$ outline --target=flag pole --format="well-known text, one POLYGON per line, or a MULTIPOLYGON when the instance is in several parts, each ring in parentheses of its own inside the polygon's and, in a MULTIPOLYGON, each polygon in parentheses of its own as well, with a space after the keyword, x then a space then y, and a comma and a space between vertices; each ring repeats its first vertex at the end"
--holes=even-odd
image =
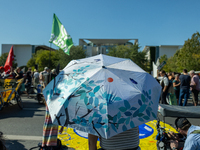
POLYGON ((51 51, 52 43, 50 43, 50 47, 49 60, 49 67, 50 69, 50 65, 51 55, 51 51))

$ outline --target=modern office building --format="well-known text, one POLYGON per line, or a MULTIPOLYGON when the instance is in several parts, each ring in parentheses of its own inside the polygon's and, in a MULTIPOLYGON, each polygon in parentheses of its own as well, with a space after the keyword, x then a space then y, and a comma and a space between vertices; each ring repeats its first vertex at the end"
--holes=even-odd
POLYGON ((107 54, 109 52, 109 48, 114 46, 121 45, 131 45, 136 44, 138 43, 138 39, 79 39, 79 46, 83 46, 83 49, 86 50, 86 57, 88 57, 100 54, 107 54))
POLYGON ((54 49, 44 45, 38 45, 24 44, 2 44, 1 53, 1 54, 5 53, 9 53, 10 50, 12 46, 13 45, 13 49, 16 61, 18 65, 18 67, 22 66, 26 66, 28 61, 29 61, 31 57, 32 59, 33 54, 37 53, 35 52, 42 49, 45 50, 56 50, 54 49))
POLYGON ((180 45, 162 45, 158 46, 145 46, 143 50, 144 51, 146 52, 146 56, 148 60, 152 62, 156 62, 158 58, 159 58, 164 55, 168 56, 166 57, 168 58, 172 57, 178 49, 182 48, 184 46, 180 45))
POLYGON ((161 45, 159 46, 145 46, 143 50, 144 51, 146 52, 146 56, 150 63, 149 62, 150 66, 150 70, 152 70, 152 75, 155 77, 157 73, 157 70, 155 68, 155 63, 157 62, 158 58, 159 58, 164 55, 168 56, 166 57, 168 58, 172 57, 176 52, 176 51, 184 46, 180 45, 161 45))

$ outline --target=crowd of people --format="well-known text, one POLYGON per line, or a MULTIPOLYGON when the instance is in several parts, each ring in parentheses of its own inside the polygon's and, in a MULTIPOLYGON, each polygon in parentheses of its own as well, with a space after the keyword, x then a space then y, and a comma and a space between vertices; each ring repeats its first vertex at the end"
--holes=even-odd
POLYGON ((184 68, 183 73, 177 73, 173 72, 167 73, 163 70, 157 73, 157 79, 162 87, 161 95, 160 99, 162 104, 168 104, 167 100, 166 99, 168 95, 173 94, 175 95, 177 102, 178 105, 181 106, 186 106, 187 104, 188 99, 191 93, 192 95, 193 105, 196 106, 198 105, 198 94, 200 90, 199 81, 199 76, 194 72, 196 71, 192 70, 188 73, 186 68, 185 70, 184 68), (182 102, 183 98, 185 100, 182 102))
MULTIPOLYGON (((190 94, 191 92, 194 106, 198 106, 198 94, 200 90, 199 83, 199 79, 198 75, 196 75, 194 70, 192 70, 188 73, 186 69, 184 69, 182 74, 173 72, 167 73, 163 70, 158 73, 157 79, 162 87, 161 95, 160 99, 162 104, 168 104, 166 98, 168 94, 174 94, 176 98, 177 104, 181 106, 186 106, 190 94), (184 97, 184 103, 181 102, 184 97)), ((43 71, 39 73, 36 69, 32 72, 30 67, 27 72, 23 72, 20 68, 12 69, 9 73, 5 73, 3 67, 0 67, 0 78, 3 79, 7 78, 12 79, 24 79, 24 81, 21 88, 25 87, 26 89, 32 85, 36 87, 39 83, 44 88, 52 79, 56 77, 56 69, 51 70, 46 66, 43 71)), ((125 149, 138 150, 140 149, 139 144, 139 131, 138 126, 134 128, 127 131, 117 135, 109 139, 105 139, 100 136, 100 143, 102 150, 107 149, 115 149, 116 147, 120 149, 125 149)), ((193 148, 200 147, 200 127, 195 126, 191 125, 189 121, 185 118, 176 118, 175 124, 177 128, 180 133, 187 137, 184 148, 185 149, 193 147, 193 148), (192 143, 191 141, 197 141, 192 143)), ((46 108, 45 120, 43 128, 43 137, 41 146, 43 150, 48 148, 52 149, 58 146, 57 136, 58 134, 58 126, 53 124, 49 112, 48 107, 46 108)), ((89 150, 95 150, 98 148, 96 147, 98 136, 93 135, 89 134, 88 137, 89 150)), ((172 149, 178 149, 178 142, 176 139, 175 141, 171 141, 170 145, 172 149)), ((23 91, 28 95, 27 89, 23 91)), ((63 126, 60 131, 62 133, 63 126)), ((0 143, 0 146, 3 146, 3 144, 0 143)))
MULTIPOLYGON (((56 69, 53 69, 51 70, 47 67, 45 67, 44 70, 39 73, 37 69, 33 69, 35 70, 33 72, 31 68, 28 68, 27 72, 22 71, 19 67, 15 69, 11 68, 12 69, 8 72, 5 72, 3 66, 1 66, 0 69, 0 79, 17 79, 15 80, 23 79, 23 84, 22 82, 20 89, 19 87, 20 92, 27 94, 28 98, 29 96, 29 88, 32 86, 36 87, 39 85, 41 86, 39 87, 45 88, 48 83, 57 76, 56 69)), ((53 146, 57 146, 57 136, 58 126, 52 124, 50 116, 48 110, 47 106, 46 109, 45 120, 43 130, 43 135, 42 146, 46 148, 53 146)), ((3 140, 1 140, 1 131, 0 133, 0 149, 3 148, 7 149, 6 148, 4 145, 3 140)))
MULTIPOLYGON (((177 73, 173 72, 167 73, 163 70, 159 72, 158 71, 157 78, 158 81, 162 87, 161 95, 160 99, 162 104, 168 104, 167 99, 166 101, 167 96, 174 94, 176 98, 176 101, 179 106, 187 106, 188 98, 190 97, 190 93, 192 95, 193 105, 196 106, 198 105, 198 96, 200 89, 199 82, 199 76, 195 73, 194 69, 189 72, 185 68, 182 73, 177 73)), ((175 125, 180 134, 182 134, 185 138, 186 136, 186 140, 184 143, 184 147, 180 147, 179 140, 179 138, 178 138, 174 140, 170 141, 170 145, 171 149, 176 150, 182 149, 185 150, 191 150, 196 149, 194 150, 200 149, 200 127, 198 126, 191 125, 191 123, 185 118, 177 118, 175 121, 175 125)))
POLYGON ((24 71, 19 67, 15 68, 17 69, 12 68, 7 72, 4 71, 4 67, 2 65, 0 68, 0 79, 17 79, 15 80, 23 79, 23 82, 19 90, 21 94, 22 93, 26 93, 29 98, 29 92, 28 92, 32 84, 35 87, 37 87, 37 85, 41 85, 44 88, 54 77, 55 79, 56 74, 56 70, 54 69, 51 70, 47 67, 43 68, 45 69, 39 73, 37 69, 34 69, 34 71, 32 71, 32 68, 28 68, 28 70, 26 72, 24 71))

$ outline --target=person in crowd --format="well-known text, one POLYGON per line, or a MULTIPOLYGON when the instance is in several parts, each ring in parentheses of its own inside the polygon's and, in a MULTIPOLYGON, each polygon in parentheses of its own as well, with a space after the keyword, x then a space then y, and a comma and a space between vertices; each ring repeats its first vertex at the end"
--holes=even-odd
POLYGON ((48 69, 49 71, 49 69, 50 68, 46 67, 45 66, 44 71, 41 72, 42 74, 47 73, 49 73, 48 69))
POLYGON ((45 86, 50 82, 50 76, 49 69, 50 68, 46 67, 43 69, 45 70, 40 73, 42 74, 44 78, 44 82, 45 86))
POLYGON ((29 96, 29 95, 25 87, 25 83, 27 83, 27 79, 26 81, 27 75, 25 73, 23 76, 24 80, 21 85, 20 90, 20 94, 23 93, 27 95, 28 98, 29 96))
POLYGON ((173 82, 173 78, 172 73, 173 72, 168 73, 168 78, 171 82, 172 79, 173 82))
POLYGON ((160 70, 160 77, 158 77, 156 78, 160 80, 160 85, 162 86, 161 97, 161 103, 163 104, 167 104, 166 99, 166 95, 167 97, 168 91, 169 81, 166 75, 166 73, 163 69, 161 72, 160 70))
POLYGON ((50 114, 47 106, 46 105, 45 122, 44 120, 43 131, 42 146, 42 147, 47 148, 47 147, 50 148, 54 146, 57 146, 57 142, 58 130, 58 125, 54 125, 52 122, 50 114))
POLYGON ((4 68, 2 65, 0 68, 0 78, 4 78, 5 75, 4 68))
POLYGON ((175 78, 175 72, 171 72, 172 76, 172 80, 176 79, 175 78))
POLYGON ((5 79, 14 79, 15 73, 14 74, 14 70, 11 66, 10 68, 11 69, 6 72, 4 71, 2 75, 3 75, 2 78, 5 79))
POLYGON ((31 71, 27 71, 24 81, 25 89, 27 93, 28 97, 29 97, 29 90, 31 86, 32 82, 31 71))
POLYGON ((31 76, 32 74, 31 70, 33 69, 29 68, 28 69, 26 73, 30 73, 31 76))
MULTIPOLYGON (((17 67, 14 71, 13 75, 13 79, 16 79, 16 81, 20 79, 23 79, 23 71, 22 73, 21 68, 17 67)), ((21 83, 21 85, 18 89, 18 93, 21 94, 22 93, 22 89, 21 91, 22 85, 21 83)), ((23 90, 23 92, 24 94, 25 92, 23 90)), ((23 81, 22 80, 22 82, 23 82, 23 81)), ((23 84, 23 86, 24 86, 24 85, 23 84)), ((23 89, 24 90, 24 87, 23 89)))
POLYGON ((176 73, 175 78, 173 81, 174 92, 176 96, 177 102, 178 105, 179 101, 180 89, 180 85, 179 74, 177 74, 176 73))
POLYGON ((51 74, 51 81, 53 79, 57 76, 56 71, 56 69, 52 69, 51 74))
POLYGON ((23 71, 22 73, 21 68, 17 67, 14 71, 14 78, 18 80, 18 79, 22 79, 23 77, 23 71))
POLYGON ((180 80, 180 91, 179 102, 179 106, 185 106, 187 105, 187 101, 189 97, 190 83, 191 79, 189 75, 188 74, 187 69, 184 69, 183 71, 183 75, 182 73, 179 78, 180 80), (182 100, 184 96, 184 103, 182 103, 182 100))
MULTIPOLYGON (((200 148, 200 127, 198 126, 191 125, 191 123, 185 118, 177 118, 175 121, 175 125, 177 129, 183 136, 187 137, 185 141, 183 150, 199 150, 200 148)), ((171 149, 174 150, 178 150, 178 146, 179 146, 178 140, 172 140, 170 144, 171 149)))
POLYGON ((172 73, 173 72, 168 73, 168 79, 169 83, 167 89, 168 87, 168 93, 170 94, 174 94, 173 82, 173 78, 172 73))
MULTIPOLYGON (((137 127, 135 127, 112 137, 108 139, 107 139, 100 137, 100 145, 102 149, 103 150, 112 150, 116 149, 123 150, 140 150, 139 143, 139 128, 137 127)), ((89 150, 97 150, 97 142, 98 136, 92 135, 93 134, 88 134, 89 150)))
POLYGON ((195 74, 194 70, 192 70, 189 72, 191 79, 190 88, 192 93, 192 97, 194 105, 195 106, 199 105, 198 104, 198 95, 200 90, 199 83, 199 79, 198 75, 195 74))
MULTIPOLYGON (((58 125, 54 125, 52 122, 50 114, 47 106, 45 102, 46 108, 45 119, 43 127, 43 135, 42 142, 42 146, 45 150, 45 148, 48 149, 48 148, 53 150, 53 146, 54 147, 58 146, 57 140, 58 132, 58 125)), ((42 73, 40 73, 39 76, 39 82, 43 89, 44 87, 45 89, 44 77, 42 73)), ((63 128, 62 126, 59 132, 62 133, 63 129, 63 128)))
POLYGON ((34 85, 36 88, 37 84, 39 84, 39 73, 37 69, 34 69, 33 80, 34 78, 34 85))
POLYGON ((13 79, 14 73, 14 71, 12 67, 11 67, 9 71, 5 72, 5 70, 3 66, 0 67, 1 79, 5 79, 8 78, 13 79))
POLYGON ((41 86, 43 90, 46 86, 45 83, 44 79, 45 81, 43 74, 41 72, 39 75, 39 83, 41 86))

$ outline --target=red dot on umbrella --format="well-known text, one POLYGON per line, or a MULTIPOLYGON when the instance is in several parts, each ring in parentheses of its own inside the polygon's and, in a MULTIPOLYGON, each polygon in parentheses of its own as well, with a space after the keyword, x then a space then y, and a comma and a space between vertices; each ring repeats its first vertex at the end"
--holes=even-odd
POLYGON ((113 78, 108 78, 107 81, 109 82, 113 82, 113 78))

